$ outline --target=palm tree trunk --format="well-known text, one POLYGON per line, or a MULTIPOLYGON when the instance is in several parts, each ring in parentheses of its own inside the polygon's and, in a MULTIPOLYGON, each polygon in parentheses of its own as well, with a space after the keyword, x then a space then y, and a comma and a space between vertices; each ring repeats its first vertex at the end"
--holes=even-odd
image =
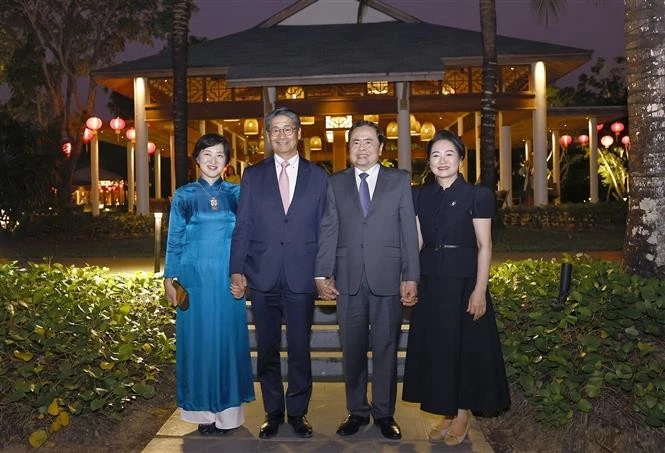
POLYGON ((662 69, 665 65, 665 44, 662 33, 662 25, 665 21, 665 3, 661 0, 625 0, 625 28, 627 67, 628 105, 630 128, 631 150, 629 157, 629 169, 630 187, 626 231, 623 252, 623 265, 627 271, 646 276, 665 276, 665 238, 663 226, 665 222, 665 123, 663 119, 665 112, 665 75, 662 69))
POLYGON ((494 0, 480 0, 480 13, 481 33, 483 49, 483 65, 481 107, 481 147, 480 151, 481 169, 481 184, 491 189, 494 194, 496 190, 495 141, 496 129, 496 101, 498 72, 496 42, 496 9, 494 0))
POLYGON ((173 17, 171 37, 171 48, 172 52, 174 81, 173 88, 173 116, 174 132, 176 187, 180 187, 188 182, 188 160, 187 151, 188 141, 187 136, 188 114, 187 76, 188 56, 188 27, 192 9, 191 0, 173 0, 173 17))

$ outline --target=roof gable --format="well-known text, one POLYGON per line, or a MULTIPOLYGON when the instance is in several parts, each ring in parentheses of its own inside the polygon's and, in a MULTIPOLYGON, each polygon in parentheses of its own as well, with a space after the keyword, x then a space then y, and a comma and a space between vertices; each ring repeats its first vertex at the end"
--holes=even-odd
POLYGON ((261 23, 258 27, 265 28, 280 25, 317 25, 332 24, 369 23, 389 21, 396 21, 412 23, 420 21, 416 18, 379 0, 367 0, 359 22, 359 0, 298 0, 261 23))

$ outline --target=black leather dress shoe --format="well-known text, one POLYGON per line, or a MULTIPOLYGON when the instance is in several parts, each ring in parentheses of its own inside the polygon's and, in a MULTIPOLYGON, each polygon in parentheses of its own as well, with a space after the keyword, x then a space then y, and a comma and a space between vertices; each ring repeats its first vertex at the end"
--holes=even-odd
POLYGON ((308 438, 312 436, 312 426, 304 416, 288 416, 288 423, 292 426, 295 433, 297 435, 304 438, 308 438))
POLYGON ((279 425, 283 423, 284 419, 276 418, 278 419, 268 419, 261 425, 259 433, 259 438, 266 439, 274 436, 278 433, 279 425))
POLYGON ((231 429, 221 429, 216 427, 215 422, 210 424, 198 424, 198 431, 201 435, 205 436, 216 435, 224 435, 233 430, 231 429))
POLYGON ((384 437, 388 439, 394 440, 398 440, 402 438, 401 431, 399 426, 395 421, 393 417, 385 417, 375 420, 375 424, 380 427, 381 432, 384 437))
POLYGON ((361 426, 369 424, 369 417, 365 417, 349 414, 343 421, 339 426, 336 432, 338 435, 345 436, 352 435, 358 432, 358 431, 361 426))

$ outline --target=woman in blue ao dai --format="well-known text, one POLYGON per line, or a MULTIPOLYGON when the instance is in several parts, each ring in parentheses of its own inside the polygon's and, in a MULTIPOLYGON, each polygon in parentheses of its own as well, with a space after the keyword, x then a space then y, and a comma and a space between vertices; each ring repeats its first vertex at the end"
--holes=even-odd
POLYGON ((196 424, 201 435, 223 434, 242 425, 244 421, 243 404, 255 400, 246 317, 245 298, 236 299, 230 294, 229 269, 230 241, 235 224, 239 186, 222 180, 220 176, 228 161, 230 146, 225 138, 217 134, 205 134, 197 141, 193 154, 201 175, 199 179, 177 189, 173 197, 170 213, 164 276, 165 295, 173 305, 177 305, 174 278, 188 291, 190 303, 187 310, 176 309, 176 398, 182 420, 196 424))

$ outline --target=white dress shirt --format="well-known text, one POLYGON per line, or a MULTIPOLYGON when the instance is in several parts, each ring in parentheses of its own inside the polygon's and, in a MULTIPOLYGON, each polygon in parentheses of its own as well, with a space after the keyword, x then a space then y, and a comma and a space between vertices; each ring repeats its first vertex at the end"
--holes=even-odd
MULTIPOLYGON (((292 202, 294 196, 297 179, 298 168, 299 160, 299 154, 297 154, 288 160, 289 164, 286 168, 287 173, 289 181, 289 201, 292 202)), ((274 154, 274 159, 276 167, 276 173, 278 182, 279 180, 279 176, 282 170, 281 163, 285 160, 280 157, 274 154)))
POLYGON ((355 176, 357 189, 359 190, 361 179, 359 175, 364 172, 368 174, 367 180, 370 196, 370 201, 373 197, 373 194, 376 186, 379 170, 380 164, 376 163, 373 167, 365 171, 359 169, 354 167, 355 176))

